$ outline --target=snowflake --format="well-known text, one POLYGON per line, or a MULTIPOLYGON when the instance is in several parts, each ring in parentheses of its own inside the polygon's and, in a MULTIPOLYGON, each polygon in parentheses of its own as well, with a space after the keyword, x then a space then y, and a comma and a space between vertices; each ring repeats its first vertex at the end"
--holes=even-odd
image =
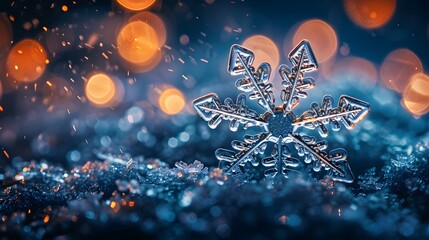
POLYGON ((318 65, 308 41, 302 40, 289 54, 289 58, 292 68, 282 64, 279 68, 283 88, 280 95, 281 104, 276 106, 272 86, 268 81, 271 73, 270 64, 263 62, 256 70, 252 65, 254 58, 253 52, 239 45, 232 45, 230 53, 228 67, 228 72, 232 75, 242 75, 243 77, 237 80, 235 85, 241 91, 250 93, 249 100, 255 100, 265 111, 262 115, 246 106, 246 97, 244 93, 239 94, 235 102, 228 97, 222 104, 217 94, 211 93, 194 100, 193 105, 198 113, 208 124, 210 128, 214 129, 224 120, 230 121, 229 127, 231 131, 236 131, 241 123, 245 129, 252 127, 260 127, 263 131, 256 135, 244 135, 244 141, 232 140, 232 146, 236 151, 224 149, 216 150, 215 155, 220 162, 226 162, 224 169, 227 173, 235 172, 241 168, 249 161, 254 167, 260 164, 257 155, 264 153, 269 142, 274 143, 271 155, 261 160, 263 166, 267 168, 264 173, 266 177, 274 177, 280 173, 286 177, 289 171, 294 170, 299 166, 299 160, 292 156, 292 149, 296 149, 298 155, 304 158, 304 162, 313 164, 312 169, 318 173, 323 167, 333 180, 350 183, 354 180, 354 176, 347 161, 347 152, 340 148, 327 151, 327 141, 319 141, 314 137, 296 133, 299 128, 316 129, 323 138, 328 136, 328 124, 334 132, 340 130, 340 121, 347 129, 351 129, 369 114, 370 108, 368 103, 346 95, 340 96, 338 106, 334 107, 334 101, 331 95, 324 95, 321 105, 312 102, 311 108, 297 117, 292 110, 299 104, 300 98, 307 98, 307 91, 315 86, 315 80, 309 77, 304 77, 305 73, 317 70, 318 65))

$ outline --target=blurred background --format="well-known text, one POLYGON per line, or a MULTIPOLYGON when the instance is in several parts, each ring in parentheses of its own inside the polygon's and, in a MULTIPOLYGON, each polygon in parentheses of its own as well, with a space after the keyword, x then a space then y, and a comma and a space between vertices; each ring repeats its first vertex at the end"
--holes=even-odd
MULTIPOLYGON (((253 50, 256 56, 255 65, 267 60, 275 70, 282 63, 289 64, 288 53, 302 39, 309 40, 320 65, 318 71, 312 75, 316 80, 316 87, 309 92, 309 98, 302 101, 294 113, 299 114, 308 109, 313 101, 320 102, 324 94, 332 94, 336 100, 342 94, 349 94, 370 103, 373 111, 369 117, 381 125, 418 136, 426 133, 428 129, 429 95, 429 77, 426 70, 429 62, 429 18, 426 4, 421 1, 373 0, 262 1, 185 0, 175 1, 153 0, 69 1, 13 0, 0 2, 0 171, 13 160, 44 160, 70 168, 95 158, 94 152, 101 151, 159 158, 171 164, 180 160, 190 162, 197 159, 210 166, 218 165, 213 153, 217 147, 229 147, 231 139, 241 139, 246 131, 241 130, 231 134, 226 123, 212 131, 196 114, 191 104, 193 99, 209 92, 216 92, 222 99, 236 96, 239 92, 234 87, 235 77, 228 75, 226 68, 230 46, 237 43, 253 50)), ((355 155, 359 152, 359 146, 346 140, 351 136, 344 130, 331 141, 332 148, 342 146, 355 155)), ((278 97, 281 89, 279 74, 274 70, 271 79, 278 97)), ((359 173, 359 159, 350 163, 359 173)), ((373 137, 370 131, 360 139, 373 137)), ((251 108, 261 111, 256 104, 251 103, 251 108)))
MULTIPOLYGON (((0 238, 57 239, 107 238, 120 237, 171 239, 171 233, 178 238, 287 239, 331 238, 352 239, 427 239, 429 235, 429 52, 429 3, 417 0, 318 0, 296 1, 205 0, 1 0, 0 8, 0 238), (255 53, 255 66, 264 61, 269 62, 273 69, 271 80, 277 100, 282 89, 277 67, 281 64, 290 65, 288 54, 303 38, 309 40, 319 64, 319 70, 308 75, 315 79, 316 85, 293 111, 299 115, 310 108, 312 102, 320 103, 324 95, 331 94, 336 101, 343 93, 370 103, 370 114, 351 131, 332 132, 327 139, 330 149, 343 148, 348 151, 348 161, 355 176, 353 184, 334 183, 323 176, 326 172, 313 174, 308 164, 299 177, 263 179, 262 167, 227 176, 219 168, 213 152, 218 148, 231 148, 231 141, 262 130, 255 128, 231 132, 227 123, 222 123, 213 131, 196 113, 192 105, 193 99, 212 92, 217 93, 222 100, 228 97, 235 99, 240 91, 234 87, 237 76, 230 76, 226 70, 231 44, 241 44, 255 53)), ((321 138, 316 131, 300 129, 300 133, 321 138)), ((263 110, 252 100, 247 105, 259 113, 263 110)))

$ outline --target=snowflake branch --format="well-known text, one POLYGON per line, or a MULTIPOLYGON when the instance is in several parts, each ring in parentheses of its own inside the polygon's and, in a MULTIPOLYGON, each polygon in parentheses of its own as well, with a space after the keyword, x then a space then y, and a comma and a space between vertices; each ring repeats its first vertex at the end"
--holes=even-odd
POLYGON ((247 161, 252 154, 256 154, 258 149, 273 135, 270 133, 267 134, 262 134, 255 140, 247 140, 252 142, 250 143, 243 143, 241 142, 233 144, 233 147, 242 150, 237 153, 233 151, 225 149, 220 149, 216 150, 215 154, 218 160, 232 162, 232 164, 225 169, 228 174, 235 169, 239 165, 247 161))
POLYGON ((298 105, 300 98, 306 98, 307 96, 306 90, 313 88, 315 84, 313 78, 304 78, 304 72, 310 72, 315 71, 318 67, 318 65, 310 46, 308 41, 303 40, 291 51, 289 55, 289 59, 293 66, 291 71, 286 65, 280 65, 279 72, 282 79, 282 84, 285 88, 281 91, 281 95, 280 97, 283 102, 283 106, 285 113, 289 112, 298 105))
POLYGON ((236 103, 233 103, 231 99, 227 98, 224 105, 222 105, 217 95, 213 94, 209 94, 195 100, 194 99, 193 105, 197 112, 203 119, 207 121, 210 128, 215 128, 219 125, 222 120, 227 120, 231 121, 230 128, 233 132, 237 130, 240 123, 246 128, 254 126, 260 126, 264 127, 269 124, 263 120, 259 118, 258 114, 254 111, 248 108, 246 104, 246 98, 244 94, 240 94, 237 98, 236 103))
POLYGON ((291 101, 295 96, 296 87, 299 77, 301 70, 302 65, 304 57, 304 50, 305 49, 301 50, 301 57, 300 57, 296 72, 296 73, 293 78, 292 81, 293 82, 292 89, 289 94, 289 95, 285 108, 286 111, 289 112, 292 110, 292 106, 291 101))
POLYGON ((228 70, 231 75, 239 75, 244 74, 246 78, 244 79, 239 79, 236 84, 236 87, 241 90, 246 92, 253 91, 253 93, 250 97, 250 99, 258 100, 258 104, 262 107, 268 112, 273 114, 274 110, 274 101, 275 101, 273 92, 271 91, 272 85, 266 83, 269 79, 271 69, 268 63, 262 63, 256 72, 252 65, 254 58, 254 54, 249 50, 238 45, 232 45, 230 53, 230 58, 228 66, 228 70))
POLYGON ((266 167, 270 167, 269 169, 265 170, 264 175, 272 178, 276 176, 280 171, 283 176, 287 177, 287 171, 293 171, 300 172, 289 168, 290 167, 297 167, 299 164, 299 160, 291 157, 291 153, 289 149, 283 141, 285 139, 280 136, 277 140, 276 144, 273 149, 271 156, 266 158, 262 159, 262 164, 266 167))
POLYGON ((259 98, 262 102, 262 107, 267 111, 273 114, 274 114, 273 108, 274 110, 274 104, 267 99, 267 93, 264 92, 260 87, 252 72, 250 70, 248 66, 244 64, 244 60, 242 58, 240 54, 238 54, 238 58, 244 66, 244 68, 248 77, 249 77, 253 85, 253 89, 259 96, 259 98))
POLYGON ((344 171, 343 171, 332 163, 330 161, 327 157, 327 154, 322 152, 318 150, 313 149, 311 146, 306 143, 297 135, 290 133, 287 135, 296 143, 300 145, 305 149, 311 154, 318 158, 321 161, 328 166, 333 170, 338 173, 342 175, 345 175, 344 171))
POLYGON ((344 112, 322 116, 321 116, 314 118, 307 118, 303 120, 297 120, 296 122, 292 123, 292 125, 297 126, 302 126, 308 123, 312 123, 317 122, 324 120, 331 119, 335 119, 339 117, 345 116, 349 114, 357 113, 362 110, 352 110, 344 112))
POLYGON ((360 100, 344 95, 340 97, 338 107, 332 109, 333 99, 330 95, 325 95, 323 99, 321 108, 317 103, 313 103, 310 110, 306 111, 291 124, 298 127, 305 127, 311 129, 318 127, 319 132, 322 137, 326 137, 328 134, 328 130, 324 125, 330 123, 333 130, 337 132, 340 128, 338 121, 341 121, 346 128, 351 129, 363 119, 369 113, 370 109, 369 104, 360 100))

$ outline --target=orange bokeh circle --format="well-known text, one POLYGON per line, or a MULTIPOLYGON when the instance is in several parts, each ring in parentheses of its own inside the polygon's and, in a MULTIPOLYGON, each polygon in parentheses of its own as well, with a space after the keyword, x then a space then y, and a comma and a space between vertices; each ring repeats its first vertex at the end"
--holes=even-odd
POLYGON ((413 114, 418 116, 423 115, 429 112, 429 76, 422 73, 418 73, 413 75, 410 79, 409 83, 406 87, 403 93, 403 97, 402 102, 406 109, 413 114))
POLYGON ((123 7, 129 10, 136 11, 138 11, 146 9, 154 4, 156 0, 117 0, 118 3, 123 7))
POLYGON ((417 73, 423 73, 423 66, 421 61, 418 56, 411 51, 407 49, 398 49, 391 52, 384 60, 381 66, 380 71, 380 76, 382 81, 385 86, 389 88, 398 92, 402 92, 407 85, 410 79, 410 77, 417 73))
POLYGON ((95 105, 102 106, 109 106, 114 100, 117 92, 114 80, 113 80, 107 75, 103 73, 98 73, 91 76, 88 80, 85 86, 85 93, 88 100, 95 105))
POLYGON ((30 39, 26 39, 19 42, 13 46, 9 53, 6 63, 7 68, 8 72, 16 81, 23 82, 32 82, 38 79, 44 72, 48 61, 46 52, 43 46, 38 42, 34 40, 30 39))
POLYGON ((121 29, 117 37, 117 45, 119 53, 124 59, 132 63, 138 64, 143 63, 148 61, 159 51, 158 38, 157 34, 153 28, 148 24, 144 22, 138 21, 127 23, 122 29, 121 29))
POLYGON ((185 98, 182 92, 179 90, 175 88, 168 88, 162 92, 159 98, 158 103, 160 107, 163 112, 169 115, 173 115, 177 114, 182 111, 185 106, 185 98))
POLYGON ((158 41, 158 47, 162 47, 166 41, 167 35, 167 33, 165 25, 162 19, 157 15, 150 12, 145 11, 136 14, 131 17, 130 17, 128 22, 133 22, 140 21, 146 23, 152 27, 155 31, 157 35, 158 41))
POLYGON ((338 46, 338 41, 337 36, 335 31, 329 24, 324 21, 317 19, 313 19, 304 22, 299 26, 294 35, 293 40, 293 46, 295 46, 304 39, 307 39, 310 43, 313 50, 316 58, 319 63, 325 62, 331 58, 336 54, 338 46))
POLYGON ((248 38, 242 43, 243 47, 250 49, 254 53, 255 57, 253 65, 257 68, 262 62, 266 62, 271 65, 274 70, 278 65, 280 60, 280 56, 278 48, 274 42, 269 38, 265 36, 261 35, 255 35, 248 38))
POLYGON ((392 17, 395 11, 396 7, 396 0, 344 0, 344 7, 349 18, 357 25, 363 28, 368 29, 373 29, 378 28, 386 24, 392 17))

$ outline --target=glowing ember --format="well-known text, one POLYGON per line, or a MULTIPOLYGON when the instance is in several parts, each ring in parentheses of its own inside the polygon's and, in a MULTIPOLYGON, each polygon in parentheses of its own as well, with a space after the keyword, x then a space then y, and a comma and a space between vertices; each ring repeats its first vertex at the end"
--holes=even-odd
POLYGON ((418 73, 422 73, 423 69, 422 63, 418 57, 411 51, 407 49, 399 49, 390 53, 385 59, 381 67, 380 72, 381 78, 385 86, 398 92, 402 92, 407 85, 409 81, 411 76, 418 73))
POLYGON ((396 5, 396 0, 376 0, 378 1, 370 0, 344 0, 344 6, 347 14, 352 21, 357 25, 363 28, 367 29, 371 29, 378 28, 386 24, 392 17, 395 11, 396 5))
POLYGON ((306 21, 299 26, 293 38, 293 46, 297 45, 302 39, 307 39, 312 45, 314 52, 317 57, 319 63, 325 62, 334 56, 337 51, 338 45, 337 35, 332 27, 327 23, 321 20, 316 19, 306 21))
POLYGON ((38 42, 34 40, 29 39, 25 39, 13 46, 13 47, 9 53, 6 64, 8 71, 11 75, 16 81, 25 82, 31 82, 37 80, 44 72, 46 67, 47 55, 45 50, 43 46, 38 42))
POLYGON ((169 88, 162 92, 159 98, 159 105, 162 111, 167 114, 170 115, 174 115, 179 113, 184 108, 185 104, 185 99, 183 93, 177 89, 173 88, 169 88))

